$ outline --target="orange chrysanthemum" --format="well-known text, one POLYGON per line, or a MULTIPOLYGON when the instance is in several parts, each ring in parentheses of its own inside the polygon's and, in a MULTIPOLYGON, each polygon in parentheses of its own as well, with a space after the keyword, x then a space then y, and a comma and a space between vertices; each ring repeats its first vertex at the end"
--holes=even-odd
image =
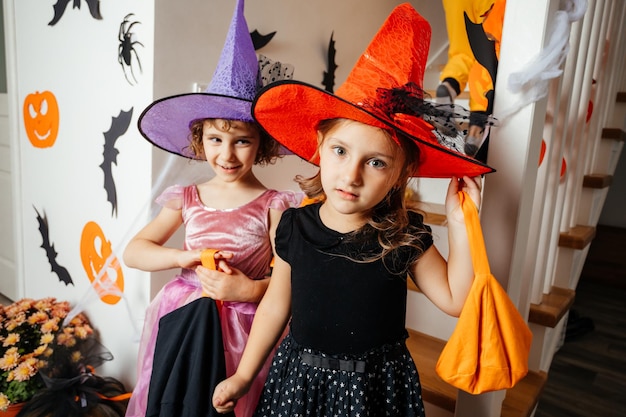
POLYGON ((20 335, 17 333, 9 333, 4 339, 3 343, 3 347, 7 347, 15 345, 20 341, 20 335))
POLYGON ((38 371, 36 367, 37 360, 33 358, 30 358, 23 362, 14 370, 15 374, 14 379, 17 381, 23 382, 28 380, 34 376, 38 371))
POLYGON ((26 299, 20 300, 8 306, 0 306, 0 411, 5 410, 10 404, 27 401, 38 391, 44 387, 43 380, 38 374, 41 369, 46 368, 53 369, 56 353, 67 354, 71 360, 80 361, 82 357, 79 342, 92 335, 93 331, 86 316, 80 313, 68 323, 63 323, 71 309, 67 301, 58 302, 55 298, 48 297, 38 300, 26 299))
POLYGON ((20 356, 16 347, 11 347, 13 348, 8 349, 0 360, 0 369, 5 371, 10 370, 16 367, 19 362, 20 356))
POLYGON ((10 402, 8 398, 4 393, 0 392, 0 410, 6 409, 10 404, 10 402))

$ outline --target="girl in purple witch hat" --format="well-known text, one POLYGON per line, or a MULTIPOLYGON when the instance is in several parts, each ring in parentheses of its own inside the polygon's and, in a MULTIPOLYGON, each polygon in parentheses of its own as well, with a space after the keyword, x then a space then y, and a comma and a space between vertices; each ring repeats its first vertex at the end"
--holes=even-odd
MULTIPOLYGON (((200 388, 210 376, 193 369, 198 362, 197 355, 206 355, 205 351, 214 348, 218 360, 222 348, 211 343, 222 336, 226 373, 231 374, 236 368, 246 342, 256 308, 268 285, 275 230, 282 211, 299 203, 299 196, 294 193, 269 190, 253 175, 252 166, 272 163, 279 154, 279 145, 259 128, 251 117, 251 103, 264 78, 259 68, 272 68, 272 80, 291 77, 292 67, 258 62, 243 12, 243 0, 238 0, 224 48, 210 85, 205 92, 173 96, 153 102, 139 117, 139 128, 143 136, 157 147, 188 158, 205 160, 216 175, 206 183, 168 187, 156 201, 163 206, 159 214, 130 241, 124 253, 124 261, 128 266, 148 271, 182 268, 180 273, 157 294, 148 308, 139 351, 137 383, 128 407, 126 416, 181 415, 208 416, 215 412, 210 403, 211 391, 200 388), (185 228, 184 249, 170 248, 163 246, 183 223, 185 228), (204 316, 198 321, 198 314, 218 314, 213 300, 222 300, 215 335, 206 333, 212 322, 204 316), (216 249, 215 260, 217 271, 201 266, 201 253, 206 249, 216 249), (211 305, 198 305, 208 299, 211 305), (173 377, 179 386, 172 387, 173 377)), ((238 417, 250 416, 257 402, 267 370, 257 377, 256 387, 235 410, 238 417)))

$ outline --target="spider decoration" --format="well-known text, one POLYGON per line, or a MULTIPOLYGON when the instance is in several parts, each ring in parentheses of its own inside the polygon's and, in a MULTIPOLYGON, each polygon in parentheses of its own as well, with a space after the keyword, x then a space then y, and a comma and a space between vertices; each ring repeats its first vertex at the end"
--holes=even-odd
POLYGON ((140 42, 135 40, 135 33, 132 32, 133 26, 141 23, 137 21, 131 21, 130 18, 135 15, 132 13, 125 15, 124 19, 120 25, 118 37, 119 42, 118 55, 118 61, 120 64, 124 73, 126 80, 132 85, 137 83, 133 67, 135 61, 138 67, 140 72, 142 72, 141 62, 135 48, 137 45, 142 46, 144 45, 140 42))

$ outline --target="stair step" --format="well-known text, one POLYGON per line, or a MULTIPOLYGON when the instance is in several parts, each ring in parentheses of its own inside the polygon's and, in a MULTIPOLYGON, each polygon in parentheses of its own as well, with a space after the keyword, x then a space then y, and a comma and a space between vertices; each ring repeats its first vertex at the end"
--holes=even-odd
POLYGON ((575 299, 575 291, 571 289, 557 287, 553 286, 548 294, 544 294, 540 304, 530 304, 528 322, 546 327, 555 328, 562 318, 570 309, 575 299))
POLYGON ((409 335, 406 344, 409 351, 417 367, 422 385, 422 394, 424 401, 428 402, 452 413, 454 413, 458 389, 442 380, 436 372, 435 368, 437 361, 446 342, 442 340, 408 328, 409 335))
MULTIPOLYGON (((595 236, 595 226, 577 225, 568 232, 561 232, 559 239, 559 247, 563 247, 575 249, 583 249, 592 241, 595 236)), ((598 174, 591 174, 584 177, 583 187, 592 188, 604 188, 609 186, 612 182, 612 175, 598 174)), ((433 210, 423 210, 425 224, 444 226, 447 220, 445 215, 433 210)))
MULTIPOLYGON (((437 361, 446 342, 414 330, 408 329, 409 335, 407 346, 418 369, 422 386, 422 394, 424 401, 430 403, 454 414, 458 389, 442 380, 435 371, 437 361)), ((537 372, 531 371, 512 388, 507 390, 502 406, 501 417, 529 417, 534 409, 542 392, 547 380, 547 374, 541 371, 537 372)))
POLYGON ((560 247, 582 250, 592 241, 595 236, 596 230, 593 226, 578 225, 572 228, 571 228, 569 232, 564 232, 560 233, 558 245, 560 247))
POLYGON ((446 224, 447 218, 445 214, 436 213, 430 212, 424 212, 424 223, 430 225, 435 225, 442 226, 446 224))
POLYGON ((623 130, 619 128, 603 128, 602 131, 602 136, 600 136, 604 139, 609 139, 621 141, 626 141, 626 131, 623 130))
POLYGON ((413 203, 424 217, 424 223, 428 225, 435 226, 443 226, 446 224, 447 220, 445 213, 445 206, 444 204, 425 202, 417 201, 413 203))
POLYGON ((584 176, 583 183, 583 187, 587 188, 600 189, 606 188, 611 185, 613 180, 613 176, 608 174, 589 174, 584 176))
POLYGON ((505 398, 502 404, 501 417, 530 417, 534 410, 542 393, 547 381, 547 373, 542 371, 535 372, 531 371, 512 388, 507 391, 505 398))

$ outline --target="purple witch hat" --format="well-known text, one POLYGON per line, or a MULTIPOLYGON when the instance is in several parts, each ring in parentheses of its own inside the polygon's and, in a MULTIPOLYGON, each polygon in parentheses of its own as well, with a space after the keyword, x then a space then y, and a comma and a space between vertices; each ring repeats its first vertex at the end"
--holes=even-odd
POLYGON ((139 130, 146 139, 156 146, 169 152, 190 158, 195 156, 188 150, 189 140, 189 126, 194 120, 208 118, 219 118, 252 122, 251 103, 261 85, 259 73, 259 65, 253 44, 244 15, 244 0, 238 0, 220 58, 210 84, 204 92, 182 94, 159 99, 148 106, 139 117, 138 124, 139 130))

